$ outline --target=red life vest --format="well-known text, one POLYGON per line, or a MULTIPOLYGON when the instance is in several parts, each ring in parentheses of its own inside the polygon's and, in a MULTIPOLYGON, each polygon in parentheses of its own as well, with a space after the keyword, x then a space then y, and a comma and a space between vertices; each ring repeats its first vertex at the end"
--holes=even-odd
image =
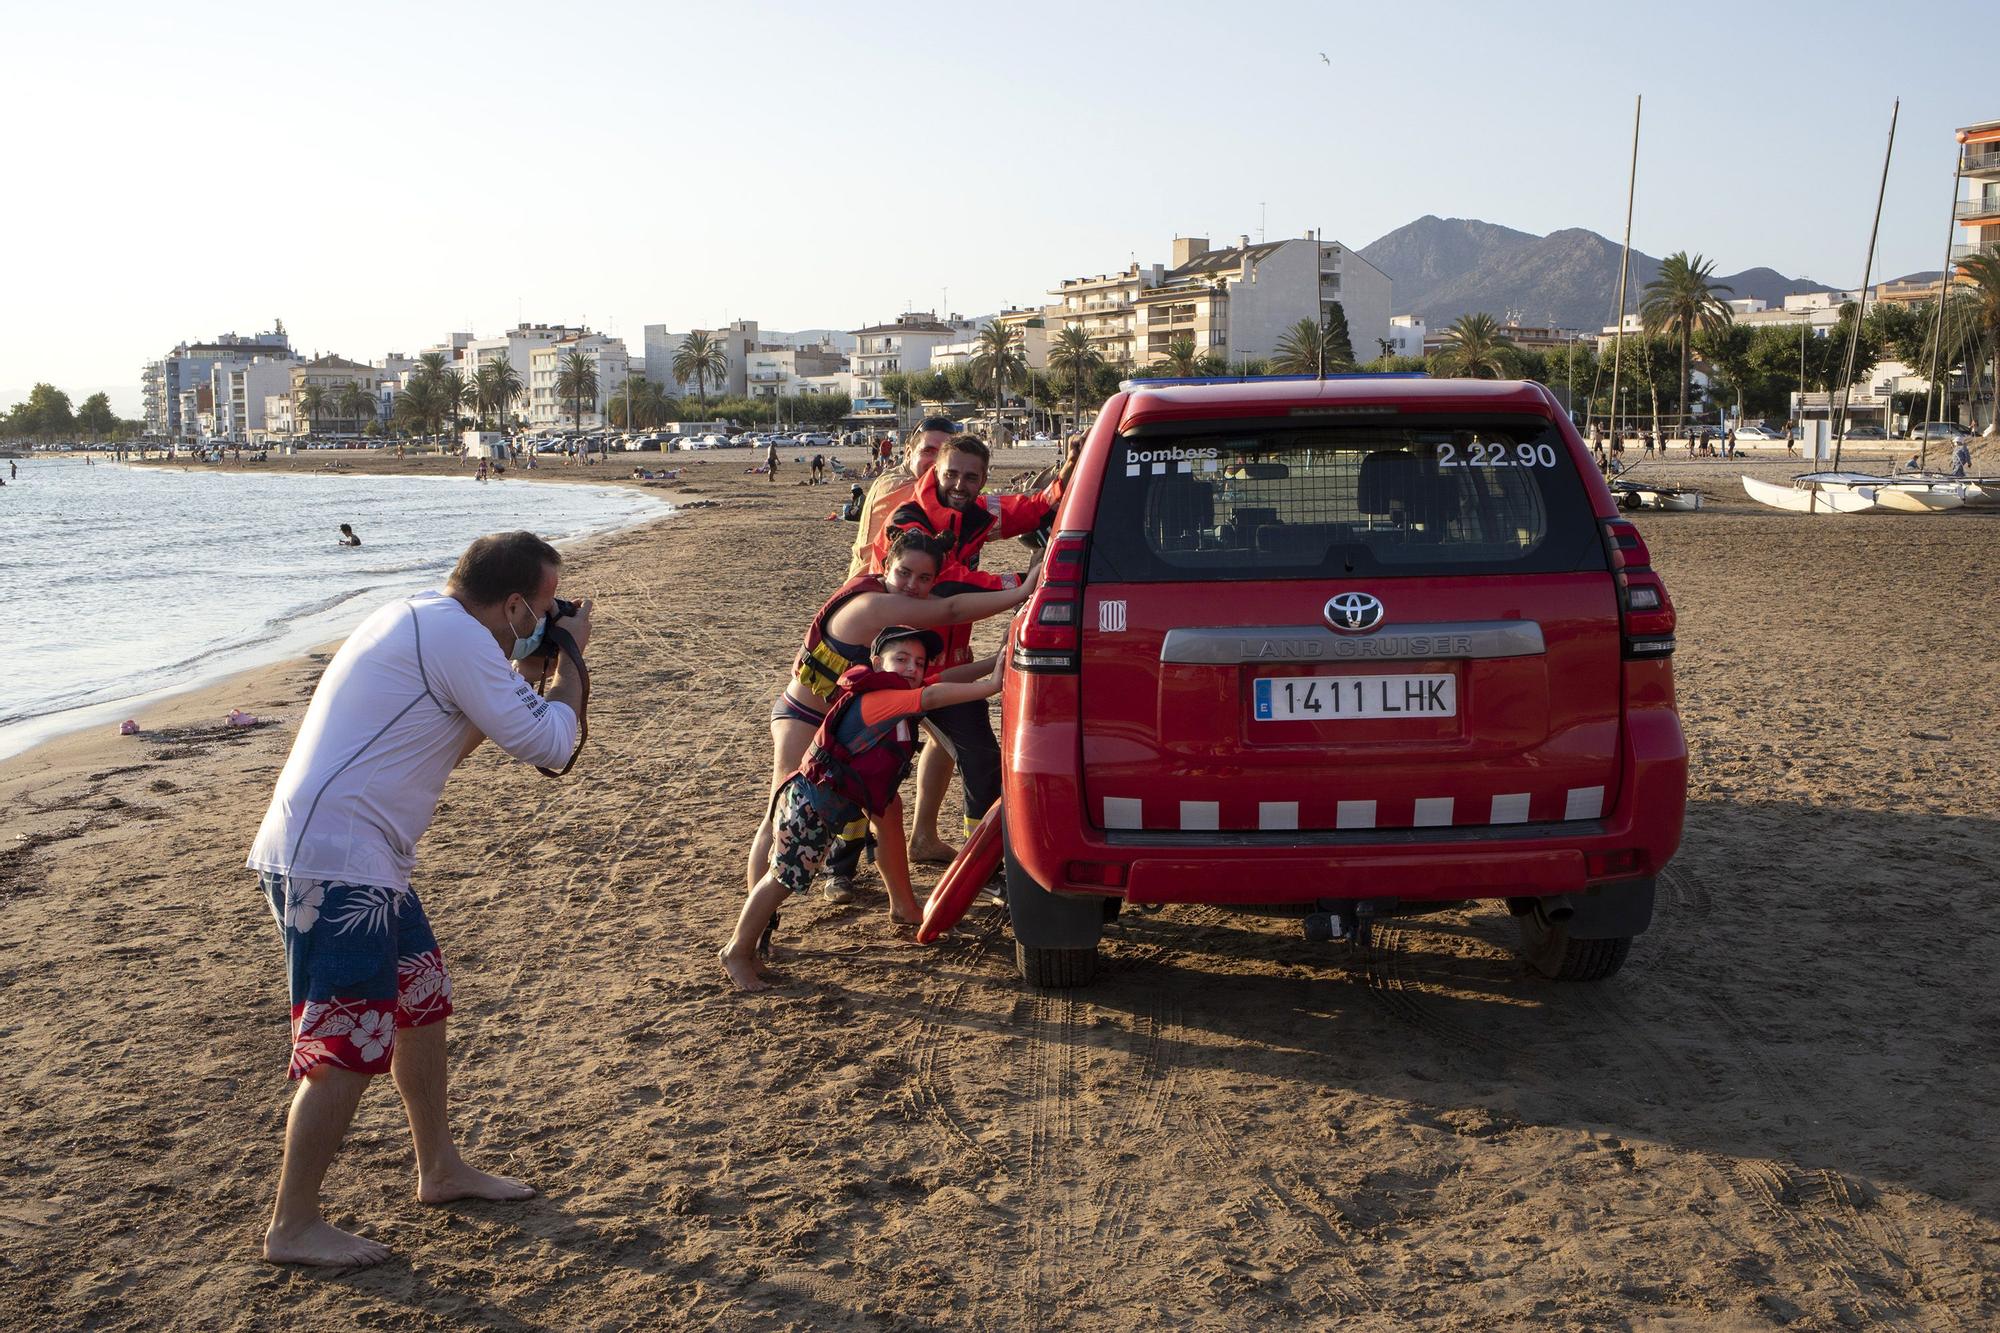
POLYGON ((878 690, 912 688, 903 677, 863 665, 850 669, 840 677, 838 694, 807 750, 798 771, 805 780, 834 792, 874 816, 888 808, 912 765, 918 744, 916 717, 909 713, 872 726, 862 723, 856 705, 862 695, 878 690))
POLYGON ((867 646, 846 643, 830 636, 827 627, 833 615, 856 596, 887 591, 883 577, 878 574, 862 574, 844 583, 813 618, 794 664, 794 676, 806 689, 823 698, 831 698, 844 672, 867 662, 867 646))

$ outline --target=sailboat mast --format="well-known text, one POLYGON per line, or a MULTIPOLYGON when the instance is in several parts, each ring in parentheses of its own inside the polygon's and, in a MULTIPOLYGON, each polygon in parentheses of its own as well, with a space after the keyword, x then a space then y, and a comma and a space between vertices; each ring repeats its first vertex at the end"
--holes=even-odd
POLYGON ((1851 331, 1843 378, 1839 416, 1836 422, 1834 471, 1840 470, 1851 384, 1862 321, 1866 314, 1869 286, 1872 276, 1872 260, 1875 249, 1900 106, 1898 97, 1892 105, 1892 116, 1878 192, 1878 198, 1871 230, 1855 323, 1851 331))
POLYGON ((1953 271, 1951 252, 1957 229, 1956 215, 1964 163, 1964 150, 1962 146, 1956 152, 1950 207, 1947 211, 1948 223, 1944 259, 1940 274, 1937 307, 1927 379, 1925 422, 1920 435, 1919 470, 1927 470, 1928 423, 1943 411, 1943 400, 1935 414, 1931 406, 1932 394, 1937 388, 1943 320, 1946 300, 1951 290, 1953 271))
POLYGON ((1636 166, 1643 95, 1635 95, 1635 106, 1633 140, 1628 178, 1628 195, 1620 274, 1618 306, 1614 323, 1614 362, 1611 409, 1611 442, 1609 452, 1615 453, 1619 439, 1619 385, 1622 362, 1622 331, 1626 304, 1634 194, 1636 186, 1636 166))

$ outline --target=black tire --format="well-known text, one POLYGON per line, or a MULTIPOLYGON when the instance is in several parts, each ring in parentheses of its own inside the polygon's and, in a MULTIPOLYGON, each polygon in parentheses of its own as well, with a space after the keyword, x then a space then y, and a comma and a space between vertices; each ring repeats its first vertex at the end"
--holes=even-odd
POLYGON ((1023 929, 1035 934, 1036 921, 1021 919, 1035 901, 1042 912, 1054 908, 1067 917, 1081 906, 1095 921, 1089 935, 1094 939, 1101 926, 1103 909, 1096 904, 1071 904, 1050 898, 1017 861, 1006 838, 1006 825, 1002 820, 1003 862, 1011 926, 1015 935, 1016 968, 1024 982, 1033 987, 1049 989, 1069 989, 1091 985, 1097 973, 1099 950, 1095 942, 1087 947, 1055 947, 1031 945, 1020 941, 1023 929))
POLYGON ((1017 969, 1023 980, 1031 986, 1048 989, 1069 989, 1090 985, 1095 979, 1100 954, 1097 949, 1035 948, 1022 944, 1017 940, 1015 948, 1017 969))
POLYGON ((1548 922, 1538 904, 1529 910, 1516 916, 1521 938, 1520 953, 1538 974, 1548 979, 1569 982, 1587 982, 1603 980, 1618 972, 1631 952, 1632 936, 1582 940, 1570 938, 1567 926, 1548 922))

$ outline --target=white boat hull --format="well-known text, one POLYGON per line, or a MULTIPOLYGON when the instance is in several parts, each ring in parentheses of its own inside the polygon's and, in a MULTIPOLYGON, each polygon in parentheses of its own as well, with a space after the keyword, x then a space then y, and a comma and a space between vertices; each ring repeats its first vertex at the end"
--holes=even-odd
POLYGON ((1862 486, 1844 487, 1797 486, 1779 485, 1743 475, 1741 481, 1747 495, 1758 502, 1781 510, 1804 513, 1856 513, 1880 511, 1874 488, 1862 486))
POLYGON ((1952 488, 1921 486, 1892 486, 1874 488, 1878 501, 1884 508, 1900 512, 1928 513, 1961 507, 1965 502, 1962 492, 1952 488))

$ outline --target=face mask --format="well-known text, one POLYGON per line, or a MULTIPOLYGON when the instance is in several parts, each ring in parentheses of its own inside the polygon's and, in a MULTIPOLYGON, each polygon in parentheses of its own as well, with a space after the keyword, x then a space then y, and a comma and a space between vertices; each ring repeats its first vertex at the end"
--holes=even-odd
MULTIPOLYGON (((547 619, 538 617, 535 621, 532 635, 525 637, 517 636, 513 647, 509 655, 512 661, 523 661, 534 655, 540 647, 543 637, 547 619)), ((510 613, 508 620, 509 630, 513 630, 512 618, 510 613)))

